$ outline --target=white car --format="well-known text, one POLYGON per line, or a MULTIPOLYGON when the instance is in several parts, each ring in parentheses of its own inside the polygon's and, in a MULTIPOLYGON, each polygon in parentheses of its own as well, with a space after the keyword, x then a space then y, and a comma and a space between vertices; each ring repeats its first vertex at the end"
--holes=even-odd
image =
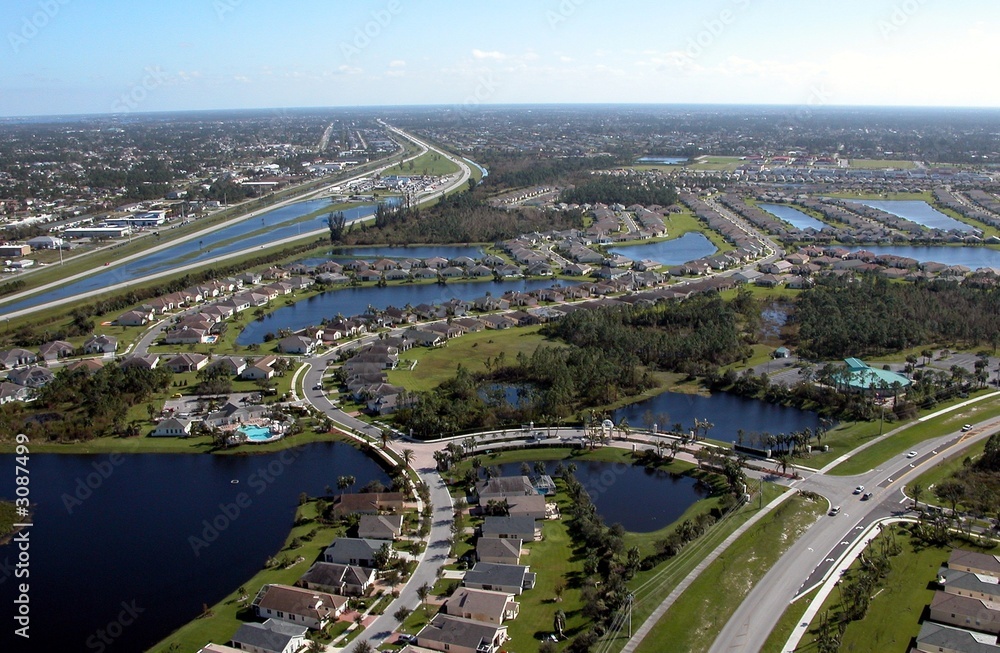
POLYGON ((971 430, 972 430, 973 426, 970 424, 966 424, 962 427, 961 431, 963 432, 967 432, 971 430))
POLYGON ((833 516, 837 515, 841 511, 841 507, 839 505, 837 506, 832 507, 828 514, 831 516, 833 516))
POLYGON ((915 451, 910 451, 906 454, 906 458, 911 459, 917 456, 919 454, 915 451))
POLYGON ((857 495, 863 493, 865 489, 863 485, 859 485, 854 489, 853 494, 857 495))

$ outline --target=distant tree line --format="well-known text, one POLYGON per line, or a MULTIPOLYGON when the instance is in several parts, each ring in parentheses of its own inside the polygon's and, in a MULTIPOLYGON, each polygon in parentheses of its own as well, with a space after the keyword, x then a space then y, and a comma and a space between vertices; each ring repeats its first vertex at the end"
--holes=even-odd
POLYGON ((663 180, 655 180, 643 177, 629 176, 620 177, 608 175, 597 175, 577 183, 575 187, 564 190, 560 198, 563 202, 579 204, 589 203, 620 204, 627 206, 634 204, 646 206, 654 205, 669 206, 677 202, 678 194, 674 184, 663 180))
POLYGON ((590 157, 542 158, 519 155, 503 156, 494 154, 488 157, 487 162, 489 174, 482 182, 493 189, 516 188, 558 183, 567 180, 583 171, 607 169, 621 162, 617 157, 606 155, 590 157))

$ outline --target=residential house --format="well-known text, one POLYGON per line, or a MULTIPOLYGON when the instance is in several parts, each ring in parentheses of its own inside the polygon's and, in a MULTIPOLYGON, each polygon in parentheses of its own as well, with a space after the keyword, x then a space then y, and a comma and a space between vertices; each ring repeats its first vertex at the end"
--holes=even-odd
POLYGON ((277 584, 267 584, 262 587, 252 603, 257 618, 284 620, 314 630, 321 629, 342 614, 347 605, 348 599, 343 596, 296 587, 277 584))
POLYGON ((951 594, 941 591, 937 591, 932 600, 929 610, 930 619, 940 623, 995 634, 1000 634, 1000 603, 951 594))
POLYGON ((511 516, 486 516, 481 527, 481 536, 486 537, 491 537, 529 541, 533 541, 536 537, 536 527, 534 519, 525 515, 511 516))
POLYGON ((307 572, 297 581, 300 585, 312 590, 319 590, 345 596, 362 596, 366 595, 375 579, 375 570, 370 568, 340 564, 329 563, 320 561, 313 564, 307 572))
POLYGON ((925 620, 915 641, 917 646, 909 650, 927 653, 1000 653, 1000 646, 982 641, 983 637, 970 631, 925 620))
POLYGON ((64 341, 57 340, 46 343, 40 346, 39 351, 40 357, 47 362, 52 362, 73 355, 75 349, 72 344, 64 341))
POLYGON ((215 359, 209 366, 210 369, 214 369, 221 368, 228 374, 232 376, 238 376, 246 369, 247 365, 245 359, 238 357, 228 356, 215 359))
POLYGON ((104 365, 102 360, 96 359, 86 359, 84 360, 79 360, 69 363, 66 367, 67 370, 71 371, 75 371, 78 369, 84 369, 88 374, 92 374, 103 368, 104 365))
POLYGON ((191 429, 191 422, 175 418, 166 418, 158 423, 156 427, 150 434, 151 437, 186 437, 190 435, 191 429))
POLYGON ((250 405, 240 406, 234 403, 229 402, 220 410, 210 413, 204 419, 205 426, 215 427, 219 427, 228 425, 245 423, 253 419, 261 418, 271 411, 267 406, 259 405, 250 405))
POLYGON ((38 357, 34 352, 20 348, 13 348, 8 350, 0 351, 0 367, 7 368, 11 368, 23 365, 29 365, 37 362, 38 357))
POLYGON ((307 355, 312 353, 316 345, 316 340, 309 337, 298 335, 292 335, 284 338, 279 341, 277 347, 280 352, 287 354, 298 354, 307 355))
POLYGON ((512 594, 462 587, 458 587, 441 607, 440 612, 446 614, 485 623, 498 624, 514 619, 519 615, 519 606, 512 594))
POLYGON ((240 375, 240 378, 247 380, 254 380, 269 379, 273 377, 275 373, 273 366, 277 359, 275 356, 264 356, 246 367, 240 375))
POLYGON ((324 550, 323 561, 330 563, 373 568, 377 566, 375 562, 375 555, 385 542, 380 540, 357 538, 340 537, 335 539, 331 545, 324 550))
POLYGON ((481 562, 516 565, 520 563, 522 540, 513 538, 487 537, 478 537, 476 544, 476 561, 481 562))
POLYGON ((450 653, 497 653, 508 638, 506 626, 485 623, 438 613, 416 636, 417 646, 437 651, 446 651, 450 653))
POLYGON ((950 569, 1000 578, 1000 556, 959 549, 954 549, 951 553, 947 565, 950 569))
POLYGON ((222 644, 216 644, 211 642, 199 649, 197 653, 240 653, 241 649, 222 644))
POLYGON ((207 342, 210 335, 210 330, 205 328, 201 328, 186 325, 168 330, 164 335, 164 344, 198 344, 207 342))
POLYGON ((358 526, 358 534, 359 538, 363 538, 377 540, 394 540, 401 536, 403 520, 403 516, 400 513, 395 515, 361 515, 358 526))
POLYGON ((155 354, 137 355, 139 354, 131 354, 121 359, 119 364, 123 368, 135 367, 143 369, 155 369, 159 363, 160 357, 155 354))
POLYGON ((153 320, 153 311, 144 309, 133 309, 122 314, 116 319, 116 323, 121 326, 142 326, 153 320))
POLYGON ((19 385, 5 381, 0 381, 0 405, 15 401, 28 401, 32 395, 32 389, 28 387, 19 385))
MULTIPOLYGON (((176 300, 169 296, 165 297, 159 297, 151 299, 142 304, 141 309, 144 311, 148 310, 154 315, 163 315, 172 310, 177 306, 176 300)), ((180 299, 183 304, 183 298, 181 295, 180 299)))
POLYGON ((535 583, 535 574, 530 572, 528 566, 478 562, 466 574, 463 582, 466 587, 494 591, 500 591, 515 595, 519 595, 525 590, 533 588, 535 583))
POLYGON ((994 602, 1000 602, 1000 586, 996 578, 964 571, 942 568, 938 575, 938 582, 946 593, 994 602))
POLYGON ((384 492, 382 493, 371 493, 341 494, 335 497, 333 507, 334 516, 339 517, 349 514, 363 514, 402 513, 404 505, 404 495, 399 492, 384 492))
POLYGON ((32 366, 27 367, 20 367, 8 372, 7 378, 9 382, 29 388, 39 388, 51 382, 54 378, 54 374, 48 367, 32 366))
POLYGON ((538 493, 528 476, 521 475, 519 476, 504 476, 491 478, 478 484, 476 490, 481 505, 485 505, 491 500, 501 500, 511 497, 537 495, 538 493))
POLYGON ((207 365, 209 361, 207 356, 203 354, 193 353, 183 353, 170 358, 165 364, 166 367, 175 373, 179 374, 187 372, 192 372, 200 370, 207 365))
POLYGON ((483 322, 487 329, 501 330, 510 328, 516 326, 517 322, 505 315, 501 314, 493 314, 480 317, 480 321, 483 322))
POLYGON ((262 624, 255 622, 243 623, 233 636, 231 643, 237 649, 251 653, 294 653, 305 646, 307 628, 286 622, 273 619, 269 619, 262 624))
POLYGON ((83 344, 83 352, 86 354, 97 354, 112 353, 116 351, 118 346, 117 338, 112 336, 100 335, 94 334, 83 344))
POLYGON ((533 494, 529 495, 521 496, 514 495, 506 497, 509 516, 527 516, 533 519, 538 520, 546 518, 546 501, 544 496, 539 494, 533 494))

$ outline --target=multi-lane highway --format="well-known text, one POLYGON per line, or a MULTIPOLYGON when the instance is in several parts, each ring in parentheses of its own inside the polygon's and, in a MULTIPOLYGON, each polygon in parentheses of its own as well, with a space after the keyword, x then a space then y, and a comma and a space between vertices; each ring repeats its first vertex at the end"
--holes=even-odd
POLYGON ((815 492, 828 498, 833 506, 840 506, 840 514, 823 516, 791 547, 751 591, 713 643, 711 653, 748 653, 761 650, 771 631, 791 601, 813 590, 825 580, 852 545, 876 522, 885 518, 905 514, 912 502, 902 493, 906 484, 941 460, 1000 430, 1000 417, 978 423, 975 429, 966 433, 952 432, 921 444, 912 458, 905 454, 897 455, 877 468, 856 476, 834 476, 824 473, 839 461, 791 485, 799 490, 815 492), (863 493, 855 494, 857 486, 865 486, 865 492, 874 492, 871 500, 862 500, 863 493))

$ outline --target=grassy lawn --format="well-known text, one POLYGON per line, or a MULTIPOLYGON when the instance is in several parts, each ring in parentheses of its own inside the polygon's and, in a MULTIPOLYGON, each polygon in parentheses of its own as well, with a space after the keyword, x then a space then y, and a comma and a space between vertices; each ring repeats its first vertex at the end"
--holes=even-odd
POLYGON ((656 625, 637 650, 642 652, 677 651, 695 652, 708 650, 719 631, 755 584, 775 563, 782 554, 825 510, 825 505, 797 496, 791 498, 737 539, 722 556, 710 565, 684 593, 656 625))
POLYGON ((459 172, 458 166, 437 152, 429 151, 412 161, 386 169, 381 175, 383 177, 395 175, 401 176, 414 175, 422 175, 443 176, 459 172))
MULTIPOLYGON (((520 651, 537 650, 539 640, 545 635, 553 632, 554 615, 561 608, 567 616, 566 632, 570 637, 587 628, 588 620, 582 614, 581 588, 573 579, 582 573, 586 552, 571 541, 565 516, 560 520, 543 522, 543 540, 525 545, 531 552, 522 558, 522 564, 530 565, 532 571, 537 574, 535 587, 518 597, 520 604, 520 615, 509 624, 509 649, 520 651), (564 582, 566 586, 560 603, 555 602, 555 587, 558 582, 564 582)), ((566 516, 570 503, 560 480, 556 498, 562 513, 566 516)))
POLYGON ((323 526, 314 521, 316 514, 316 504, 311 502, 299 508, 296 517, 306 517, 308 522, 292 528, 278 557, 285 555, 290 561, 302 556, 305 560, 284 569, 269 569, 260 571, 242 585, 247 591, 248 600, 241 602, 235 590, 209 609, 212 616, 196 618, 150 649, 154 653, 166 653, 175 644, 182 651, 196 651, 209 642, 226 643, 245 620, 254 620, 249 604, 263 585, 270 583, 293 584, 320 555, 324 548, 336 537, 343 535, 343 528, 323 526), (297 549, 289 549, 292 539, 297 537, 301 539, 302 543, 297 549), (310 540, 302 539, 315 529, 317 530, 310 540))
MULTIPOLYGON (((840 651, 882 651, 904 653, 920 629, 920 620, 925 608, 933 598, 934 590, 930 588, 938 569, 948 559, 952 546, 930 546, 908 535, 904 529, 896 528, 896 539, 902 546, 902 553, 891 558, 892 568, 871 603, 866 618, 848 625, 841 643, 840 651)), ((831 592, 799 645, 798 650, 814 650, 817 630, 825 611, 829 611, 830 619, 838 610, 840 599, 838 592, 831 592)), ((969 543, 962 542, 955 545, 968 549, 969 543)), ((880 538, 888 537, 888 529, 880 538)), ((857 562, 850 570, 857 569, 857 562)))
POLYGON ((1000 415, 1000 400, 995 398, 977 403, 927 421, 922 423, 917 423, 893 437, 882 441, 863 451, 858 453, 831 470, 831 474, 844 476, 862 473, 928 439, 954 431, 959 431, 963 424, 979 421, 1000 415))
MULTIPOLYGON (((721 252, 731 251, 736 248, 717 232, 711 229, 695 217, 693 213, 686 211, 679 213, 669 213, 664 218, 664 222, 670 235, 670 239, 677 238, 691 232, 703 233, 721 252)), ((645 243, 650 241, 641 241, 645 243)))
POLYGON ((389 371, 389 383, 400 385, 412 391, 424 391, 432 389, 455 375, 459 364, 474 373, 485 371, 485 360, 503 354, 511 363, 521 351, 530 356, 540 344, 561 347, 565 345, 547 339, 539 334, 540 326, 499 330, 486 330, 476 333, 470 333, 448 342, 446 346, 433 349, 417 347, 401 354, 398 369, 389 371), (416 367, 409 369, 415 360, 416 367))
POLYGON ((933 487, 940 483, 964 467, 964 461, 968 458, 975 460, 981 456, 984 452, 987 440, 981 441, 962 451, 955 453, 922 474, 906 486, 907 495, 912 497, 912 489, 914 485, 920 484, 923 490, 921 497, 921 504, 929 502, 934 503, 938 501, 933 493, 933 487))

